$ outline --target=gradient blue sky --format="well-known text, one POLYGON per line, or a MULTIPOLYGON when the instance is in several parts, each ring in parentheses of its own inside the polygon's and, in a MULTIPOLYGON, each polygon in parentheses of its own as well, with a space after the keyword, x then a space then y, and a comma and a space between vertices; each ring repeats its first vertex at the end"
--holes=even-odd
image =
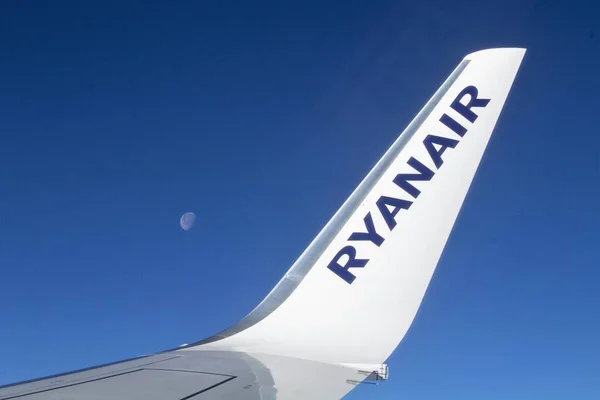
POLYGON ((446 2, 382 1, 207 2, 127 1, 15 1, 2 3, 0 17, 0 384, 157 351, 203 338, 237 321, 261 300, 464 55, 487 46, 523 46, 530 49, 418 316, 407 336, 390 359, 391 379, 378 387, 360 386, 349 399, 572 399, 600 399, 600 230, 600 133, 600 11, 593 1, 446 2), (187 233, 178 228, 178 217, 187 210, 198 213, 197 227, 187 233))

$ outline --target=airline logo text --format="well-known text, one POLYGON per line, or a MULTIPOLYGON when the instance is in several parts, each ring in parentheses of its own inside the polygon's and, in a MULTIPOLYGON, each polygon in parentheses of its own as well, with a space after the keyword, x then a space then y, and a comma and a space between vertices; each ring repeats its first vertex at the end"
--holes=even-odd
MULTIPOLYGON (((397 226, 396 215, 402 210, 409 210, 413 202, 417 199, 421 192, 410 182, 421 181, 430 181, 436 173, 412 156, 407 163, 416 172, 397 174, 393 180, 396 185, 410 196, 413 200, 406 200, 394 197, 380 196, 376 203, 377 210, 383 218, 390 232, 397 226)), ((356 248, 351 245, 345 245, 333 258, 326 267, 350 285, 357 277, 349 270, 353 268, 364 268, 370 260, 358 257, 356 248)), ((478 98, 478 89, 474 86, 468 86, 462 90, 452 102, 450 107, 472 124, 479 116, 471 109, 486 107, 491 99, 478 98)), ((446 150, 455 148, 459 141, 454 139, 435 135, 427 135, 422 142, 437 170, 443 165, 442 155, 446 150)), ((370 211, 363 219, 366 231, 354 232, 347 238, 347 242, 358 241, 367 241, 379 247, 386 240, 375 228, 370 211)), ((467 128, 445 113, 438 121, 462 138, 467 132, 467 128)))

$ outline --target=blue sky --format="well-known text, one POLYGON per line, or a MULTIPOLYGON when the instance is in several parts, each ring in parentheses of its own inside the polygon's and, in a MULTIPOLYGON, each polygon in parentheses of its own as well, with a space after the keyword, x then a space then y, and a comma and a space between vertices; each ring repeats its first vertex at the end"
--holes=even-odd
POLYGON ((391 380, 378 387, 360 386, 349 399, 531 399, 599 399, 600 275, 600 139, 597 116, 600 111, 600 9, 592 1, 446 2, 353 1, 335 2, 149 2, 127 1, 102 2, 38 1, 4 3, 0 15, 0 384, 157 351, 206 337, 240 319, 262 299, 463 56, 477 49, 500 46, 522 46, 530 49, 415 323, 390 360, 391 380), (197 226, 187 234, 178 227, 179 216, 188 210, 198 213, 197 226))

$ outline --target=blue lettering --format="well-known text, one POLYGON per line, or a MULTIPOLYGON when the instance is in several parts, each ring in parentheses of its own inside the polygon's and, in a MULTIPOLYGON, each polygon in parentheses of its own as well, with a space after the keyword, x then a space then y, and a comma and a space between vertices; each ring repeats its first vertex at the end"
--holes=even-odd
POLYGON ((395 177, 393 182, 408 193, 413 197, 416 198, 419 196, 420 192, 416 187, 412 185, 409 181, 430 181, 434 174, 429 168, 424 165, 419 161, 413 157, 411 157, 408 162, 408 166, 409 165, 419 172, 418 174, 399 174, 395 177))
POLYGON ((465 136, 464 135, 467 131, 467 129, 451 117, 446 114, 443 114, 439 121, 441 122, 450 129, 461 137, 465 136))
POLYGON ((378 247, 384 242, 384 238, 376 232, 371 214, 370 212, 365 216, 364 221, 367 232, 356 232, 352 233, 348 240, 351 241, 369 241, 373 243, 378 247))
POLYGON ((413 202, 386 196, 381 196, 376 203, 379 210, 382 216, 387 224, 390 231, 393 230, 396 225, 395 217, 398 212, 402 209, 408 210, 413 202), (393 207, 391 211, 388 207, 389 206, 393 207))
POLYGON ((441 157, 447 148, 454 148, 458 144, 457 140, 447 138, 433 135, 428 135, 423 142, 423 143, 436 167, 438 169, 442 166, 443 162, 441 157), (438 150, 434 145, 439 145, 440 147, 438 150))
POLYGON ((362 268, 366 265, 369 260, 367 259, 356 259, 356 249, 352 246, 346 246, 338 252, 329 264, 327 268, 334 272, 337 275, 349 284, 352 284, 356 277, 355 275, 348 271, 350 267, 351 268, 362 268), (340 264, 340 260, 343 256, 347 256, 348 258, 347 262, 343 265, 340 264))
MULTIPOLYGON (((370 260, 357 258, 357 251, 354 246, 348 245, 340 250, 329 263, 326 267, 346 282, 351 285, 356 277, 349 269, 354 268, 364 268, 370 260)), ((431 181, 435 172, 412 156, 407 163, 416 172, 397 174, 393 180, 396 185, 415 199, 420 195, 421 191, 410 182, 419 181, 431 181)), ((451 103, 450 107, 471 123, 475 122, 478 116, 471 108, 485 108, 491 99, 478 98, 478 89, 474 86, 466 86, 451 103), (468 94, 468 100, 464 100, 468 94)), ((413 202, 397 198, 382 195, 376 202, 378 210, 391 232, 397 225, 396 217, 400 210, 409 210, 413 202)), ((444 162, 442 156, 448 148, 454 149, 460 141, 445 137, 428 134, 422 142, 437 170, 439 170, 444 162)), ((347 241, 368 241, 379 247, 384 243, 385 239, 375 228, 372 213, 368 212, 363 220, 367 232, 352 232, 347 241)), ((438 121, 462 138, 467 132, 467 128, 444 112, 438 121)))
POLYGON ((452 103, 450 107, 456 111, 465 118, 472 123, 475 122, 478 117, 470 108, 477 107, 486 107, 490 100, 491 99, 481 99, 477 98, 478 93, 478 89, 474 86, 469 86, 462 90, 452 103), (466 105, 462 103, 462 99, 463 99, 465 95, 469 95, 470 99, 466 105))

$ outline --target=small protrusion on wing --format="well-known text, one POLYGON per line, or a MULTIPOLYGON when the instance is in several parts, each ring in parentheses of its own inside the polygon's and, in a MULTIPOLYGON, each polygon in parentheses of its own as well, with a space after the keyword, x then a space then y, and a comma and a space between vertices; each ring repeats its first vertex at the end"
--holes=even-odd
MULTIPOLYGON (((389 369, 387 364, 344 364, 344 366, 355 368, 359 374, 365 376, 364 381, 363 379, 362 383, 370 383, 372 382, 363 382, 366 381, 378 381, 387 380, 389 375, 389 369)), ((355 383, 355 385, 362 382, 355 382, 348 382, 351 383, 355 383)))

